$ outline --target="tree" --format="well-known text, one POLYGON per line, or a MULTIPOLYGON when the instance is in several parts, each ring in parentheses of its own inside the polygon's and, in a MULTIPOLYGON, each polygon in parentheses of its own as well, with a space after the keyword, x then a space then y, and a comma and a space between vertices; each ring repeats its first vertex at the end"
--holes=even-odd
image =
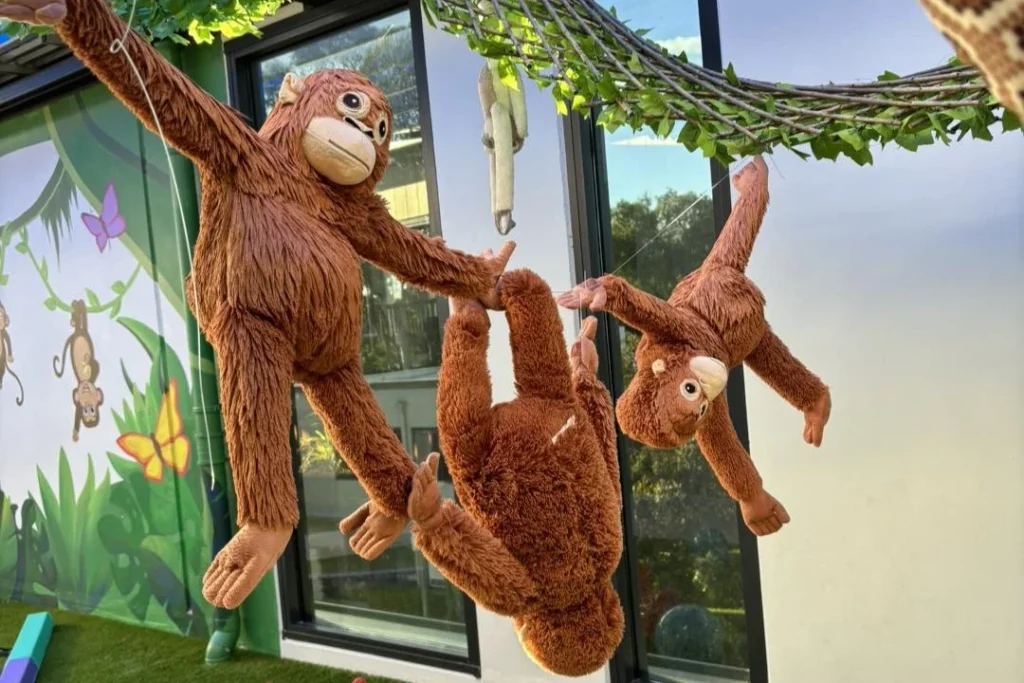
MULTIPOLYGON (((649 651, 659 653, 659 644, 678 641, 678 634, 665 634, 676 627, 678 619, 668 619, 660 629, 658 625, 671 609, 685 605, 718 610, 696 624, 714 623, 716 637, 723 636, 719 662, 746 667, 745 632, 735 504, 726 496, 693 440, 677 449, 655 449, 628 440, 624 458, 631 474, 635 532, 640 567, 642 624, 649 651)), ((666 299, 679 279, 699 267, 717 238, 711 201, 707 196, 670 190, 654 198, 646 195, 634 201, 619 201, 612 210, 611 225, 613 255, 618 274, 637 287, 666 299)), ((634 330, 620 326, 624 383, 628 383, 635 372, 634 354, 641 335, 634 330)))

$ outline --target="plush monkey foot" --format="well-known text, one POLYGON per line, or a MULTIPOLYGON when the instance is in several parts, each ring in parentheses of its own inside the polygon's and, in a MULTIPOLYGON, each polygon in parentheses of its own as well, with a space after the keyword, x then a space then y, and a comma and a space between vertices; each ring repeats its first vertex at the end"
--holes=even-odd
POLYGON ((347 536, 351 535, 349 542, 351 548, 361 558, 368 561, 376 559, 397 539, 408 523, 407 519, 396 519, 388 516, 370 501, 339 523, 339 529, 342 534, 347 536))
POLYGON ((439 453, 431 453, 425 462, 420 465, 414 476, 412 489, 408 503, 408 510, 410 518, 422 529, 426 531, 436 527, 441 521, 442 498, 436 476, 438 467, 439 453))
POLYGON ((0 18, 35 25, 41 25, 56 26, 65 18, 67 10, 65 0, 0 0, 0 18))
POLYGON ((265 529, 249 523, 242 528, 216 556, 203 578, 203 596, 213 606, 228 609, 235 609, 248 597, 263 577, 273 566, 284 550, 292 534, 292 528, 265 529))
POLYGON ((821 445, 823 437, 823 430, 829 419, 831 410, 830 390, 826 387, 825 391, 812 408, 804 413, 805 417, 805 425, 803 435, 805 442, 816 447, 821 445))
POLYGON ((496 256, 491 249, 484 250, 482 257, 490 262, 495 285, 485 296, 480 298, 481 303, 488 308, 492 310, 502 310, 501 297, 498 288, 498 284, 501 276, 505 271, 508 262, 516 246, 515 242, 510 240, 503 245, 496 256))
POLYGON ((746 501, 740 501, 741 514, 746 525, 755 535, 760 536, 768 535, 780 530, 782 526, 790 521, 790 517, 780 502, 762 488, 755 497, 746 501))
POLYGON ((597 319, 591 315, 583 321, 580 333, 570 349, 570 362, 573 373, 584 373, 592 377, 596 375, 598 364, 598 355, 594 342, 597 326, 597 319))

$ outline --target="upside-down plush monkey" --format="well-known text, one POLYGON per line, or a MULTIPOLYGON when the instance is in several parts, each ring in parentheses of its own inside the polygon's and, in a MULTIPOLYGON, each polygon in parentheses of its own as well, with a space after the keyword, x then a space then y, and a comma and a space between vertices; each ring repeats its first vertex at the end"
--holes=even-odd
POLYGON ((403 531, 414 469, 361 373, 362 284, 359 259, 364 258, 408 283, 442 294, 494 301, 494 287, 513 248, 508 242, 497 257, 473 257, 447 248, 444 243, 407 229, 393 218, 374 190, 389 161, 392 114, 384 94, 361 73, 327 69, 302 78, 286 76, 274 108, 258 133, 235 112, 195 85, 115 16, 104 0, 0 0, 0 18, 52 25, 74 54, 154 133, 162 132, 167 142, 197 165, 202 185, 201 218, 193 271, 185 286, 189 306, 217 354, 223 420, 237 500, 239 532, 216 556, 204 579, 204 595, 214 606, 233 608, 248 596, 284 550, 299 516, 291 459, 290 438, 292 381, 299 381, 335 445, 368 492, 371 501, 340 524, 354 550, 367 560, 378 556, 403 531), (124 36, 124 55, 114 48, 124 36), (145 86, 138 83, 129 56, 145 86))
POLYGON ((489 317, 480 304, 463 300, 452 301, 453 316, 446 323, 438 391, 438 432, 448 468, 462 508, 441 498, 436 479, 437 454, 432 454, 415 475, 409 506, 415 545, 452 582, 489 611, 512 617, 523 647, 538 665, 555 674, 581 676, 599 669, 611 657, 623 634, 623 612, 610 579, 622 552, 621 495, 612 404, 608 392, 596 378, 597 354, 592 341, 597 319, 587 319, 569 357, 562 341, 562 324, 548 284, 527 269, 504 274, 499 286, 509 326, 517 399, 492 407, 487 360, 489 317))
POLYGON ((805 414, 804 441, 819 447, 832 406, 828 387, 791 354, 764 319, 764 295, 744 274, 756 237, 768 205, 768 174, 763 158, 758 157, 733 177, 733 185, 741 193, 720 236, 700 268, 681 279, 666 302, 636 289, 617 276, 607 275, 587 281, 559 297, 562 306, 606 311, 643 334, 636 351, 636 374, 615 408, 620 427, 629 437, 655 448, 674 448, 694 437, 726 492, 739 503, 744 521, 754 534, 765 535, 779 530, 790 518, 782 505, 763 489, 761 477, 733 429, 724 392, 729 369, 744 363, 786 400, 805 414))

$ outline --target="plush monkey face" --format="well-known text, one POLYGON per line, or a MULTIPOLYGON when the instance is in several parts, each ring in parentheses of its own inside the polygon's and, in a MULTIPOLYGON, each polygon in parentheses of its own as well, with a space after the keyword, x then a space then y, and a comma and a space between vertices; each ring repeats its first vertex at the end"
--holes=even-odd
POLYGON ((270 129, 282 124, 275 119, 289 117, 288 125, 301 129, 299 143, 303 157, 317 173, 335 185, 356 186, 366 183, 372 188, 378 182, 389 162, 388 147, 391 135, 392 115, 385 96, 371 81, 356 72, 340 70, 323 70, 301 79, 293 74, 287 74, 280 89, 278 103, 267 122, 270 129))
POLYGON ((82 422, 88 427, 95 427, 99 421, 99 408, 103 403, 103 392, 91 382, 87 381, 83 381, 77 388, 73 390, 73 402, 80 407, 81 411, 82 422))
POLYGON ((689 352, 672 353, 663 347, 652 347, 647 354, 638 355, 638 368, 635 376, 618 403, 616 411, 621 428, 630 438, 655 448, 674 448, 685 443, 691 438, 706 415, 712 401, 724 390, 728 376, 728 369, 722 362, 712 357, 695 355, 689 352))

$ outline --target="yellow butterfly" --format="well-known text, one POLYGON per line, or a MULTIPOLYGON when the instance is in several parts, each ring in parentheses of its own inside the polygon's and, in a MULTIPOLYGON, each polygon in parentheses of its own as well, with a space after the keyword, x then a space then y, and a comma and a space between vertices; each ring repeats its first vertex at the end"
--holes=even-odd
POLYGON ((161 403, 154 431, 151 435, 130 432, 122 435, 117 439, 118 446, 142 466, 144 475, 149 481, 158 482, 163 480, 164 465, 171 468, 180 476, 186 472, 189 463, 190 451, 190 442, 183 432, 183 425, 178 402, 178 389, 176 379, 171 379, 161 403))

